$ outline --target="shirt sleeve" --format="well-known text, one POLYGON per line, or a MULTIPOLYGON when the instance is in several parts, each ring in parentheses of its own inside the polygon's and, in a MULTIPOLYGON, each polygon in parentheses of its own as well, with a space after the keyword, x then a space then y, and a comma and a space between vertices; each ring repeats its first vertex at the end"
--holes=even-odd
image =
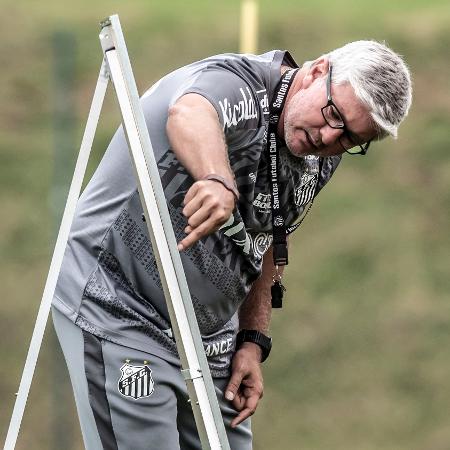
POLYGON ((217 111, 218 117, 225 133, 239 129, 250 129, 258 127, 261 113, 259 103, 255 97, 254 88, 245 80, 237 74, 222 67, 214 67, 205 68, 196 76, 192 83, 179 93, 178 98, 189 93, 195 93, 201 95, 209 101, 217 111))

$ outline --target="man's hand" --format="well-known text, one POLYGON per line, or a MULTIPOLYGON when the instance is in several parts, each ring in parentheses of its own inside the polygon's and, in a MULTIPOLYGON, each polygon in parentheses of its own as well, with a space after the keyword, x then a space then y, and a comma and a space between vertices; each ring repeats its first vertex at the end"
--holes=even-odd
POLYGON ((235 205, 235 198, 232 192, 225 188, 221 183, 211 180, 202 180, 194 183, 187 192, 184 201, 183 215, 188 219, 188 225, 184 230, 187 235, 177 246, 180 251, 188 248, 203 237, 216 231, 228 220, 232 213, 235 205))
POLYGON ((233 405, 240 413, 235 417, 231 423, 232 429, 240 423, 252 415, 255 411, 259 402, 263 395, 263 379, 260 364, 262 352, 258 345, 250 342, 245 342, 235 354, 232 363, 232 374, 225 392, 225 397, 229 400, 231 400, 233 405))

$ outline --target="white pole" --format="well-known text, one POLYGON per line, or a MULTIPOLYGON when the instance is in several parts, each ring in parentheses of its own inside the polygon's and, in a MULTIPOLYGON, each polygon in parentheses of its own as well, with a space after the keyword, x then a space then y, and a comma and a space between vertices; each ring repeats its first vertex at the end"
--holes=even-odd
POLYGON ((60 271, 76 207, 80 193, 84 176, 100 114, 108 83, 108 78, 105 72, 105 63, 103 62, 100 72, 95 92, 74 173, 67 200, 50 267, 41 302, 31 340, 23 372, 5 443, 4 450, 13 450, 15 447, 28 396, 39 354, 51 305, 60 271))
POLYGON ((113 15, 103 22, 100 39, 109 67, 111 78, 114 84, 138 184, 140 198, 159 272, 181 363, 199 435, 203 449, 220 450, 230 450, 225 428, 205 353, 186 278, 177 245, 158 169, 138 93, 118 15, 113 15))

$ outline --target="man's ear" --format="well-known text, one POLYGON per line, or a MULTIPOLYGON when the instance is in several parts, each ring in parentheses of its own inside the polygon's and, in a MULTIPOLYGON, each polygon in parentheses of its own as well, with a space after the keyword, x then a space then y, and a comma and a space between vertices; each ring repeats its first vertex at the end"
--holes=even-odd
POLYGON ((319 78, 323 78, 327 76, 329 68, 329 59, 326 57, 322 57, 312 62, 303 80, 302 87, 307 89, 315 80, 319 78))

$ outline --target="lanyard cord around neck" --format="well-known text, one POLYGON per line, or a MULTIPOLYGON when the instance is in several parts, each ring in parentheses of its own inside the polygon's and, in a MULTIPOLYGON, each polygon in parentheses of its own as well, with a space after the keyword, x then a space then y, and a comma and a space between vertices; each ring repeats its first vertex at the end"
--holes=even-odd
POLYGON ((290 69, 285 72, 282 77, 275 90, 273 99, 270 105, 270 113, 266 145, 268 157, 268 167, 271 190, 271 204, 272 218, 273 240, 273 256, 275 266, 288 265, 288 255, 285 220, 279 199, 280 190, 279 181, 279 144, 277 134, 277 128, 287 95, 295 76, 299 69, 290 69))

